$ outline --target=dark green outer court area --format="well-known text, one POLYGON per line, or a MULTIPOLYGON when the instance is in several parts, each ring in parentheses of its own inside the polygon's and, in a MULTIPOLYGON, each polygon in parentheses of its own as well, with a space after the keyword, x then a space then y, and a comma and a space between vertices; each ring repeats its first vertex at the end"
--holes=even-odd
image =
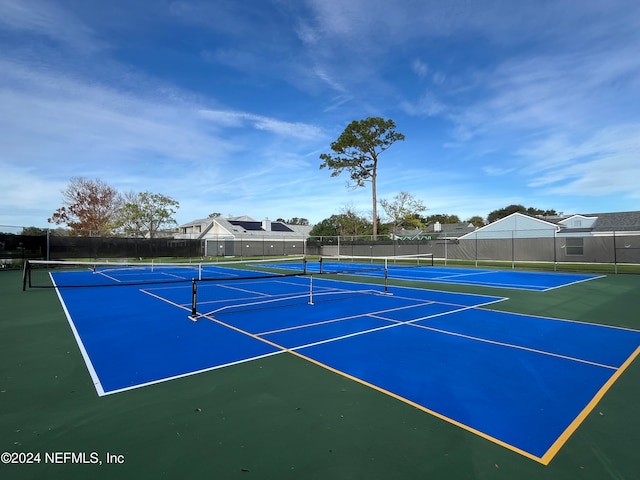
MULTIPOLYGON (((40 453, 41 464, 0 464, 0 479, 136 478, 283 479, 594 479, 640 479, 640 417, 637 406, 640 395, 640 362, 636 361, 626 370, 547 467, 395 399, 294 356, 284 354, 99 398, 54 290, 21 291, 20 271, 1 271, 0 284, 0 452, 40 453), (60 452, 85 453, 87 462, 97 457, 103 464, 45 463, 45 455, 60 452), (106 453, 121 455, 122 464, 106 464, 106 453)), ((506 296, 511 299, 491 307, 502 310, 640 329, 640 276, 614 275, 544 293, 435 284, 422 285, 435 289, 506 296)))

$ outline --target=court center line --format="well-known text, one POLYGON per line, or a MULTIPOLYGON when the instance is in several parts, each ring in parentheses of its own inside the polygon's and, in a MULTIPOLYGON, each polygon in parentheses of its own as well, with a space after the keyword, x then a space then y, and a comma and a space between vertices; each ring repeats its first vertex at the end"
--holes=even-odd
POLYGON ((464 273, 452 274, 441 276, 439 276, 434 278, 441 279, 451 279, 461 277, 467 277, 474 276, 487 275, 492 274, 499 273, 499 271, 480 271, 478 272, 464 273))
POLYGON ((105 277, 109 279, 118 283, 122 283, 122 281, 103 272, 99 271, 96 272, 96 273, 105 277))
POLYGON ((579 320, 559 318, 558 317, 544 316, 537 315, 518 312, 511 312, 499 310, 491 310, 501 314, 523 316, 532 318, 536 318, 560 322, 573 323, 582 325, 589 326, 597 327, 607 329, 627 331, 636 333, 640 333, 640 329, 635 329, 628 327, 623 327, 619 326, 595 323, 579 320))
POLYGON ((617 370, 619 367, 599 363, 555 353, 514 344, 507 343, 483 338, 440 329, 423 325, 418 325, 413 322, 434 318, 431 316, 426 317, 402 323, 411 326, 437 332, 443 334, 455 336, 481 342, 527 351, 544 355, 551 356, 599 367, 613 370, 617 370))
POLYGON ((411 305, 382 310, 370 313, 361 313, 343 317, 320 321, 308 324, 297 325, 289 327, 259 333, 255 334, 259 336, 267 335, 289 331, 321 325, 359 318, 366 316, 373 316, 377 314, 387 313, 434 304, 430 301, 422 304, 411 305))
MULTIPOLYGON (((291 348, 290 350, 295 351, 310 347, 333 342, 357 336, 371 333, 391 328, 395 328, 421 319, 414 319, 412 320, 398 323, 394 323, 357 332, 336 337, 291 348)), ((479 306, 468 306, 445 313, 448 314, 471 309, 479 306)), ((446 314, 442 313, 440 314, 435 314, 426 318, 430 318, 446 314)), ((370 316, 370 314, 364 314, 361 316, 370 316)))
POLYGON ((389 280, 396 280, 415 281, 426 282, 441 283, 453 285, 463 285, 479 287, 500 288, 533 291, 545 291, 542 286, 521 284, 490 282, 484 282, 480 281, 474 282, 468 279, 462 280, 441 280, 440 277, 427 278, 423 277, 393 276, 389 280))
POLYGON ((239 291, 241 292, 248 293, 261 296, 269 296, 271 295, 265 293, 256 291, 233 286, 220 283, 217 283, 213 285, 214 287, 225 288, 231 290, 239 291))
POLYGON ((186 277, 179 275, 166 272, 158 272, 162 275, 166 276, 183 280, 186 280, 184 281, 191 279, 188 277, 186 277))

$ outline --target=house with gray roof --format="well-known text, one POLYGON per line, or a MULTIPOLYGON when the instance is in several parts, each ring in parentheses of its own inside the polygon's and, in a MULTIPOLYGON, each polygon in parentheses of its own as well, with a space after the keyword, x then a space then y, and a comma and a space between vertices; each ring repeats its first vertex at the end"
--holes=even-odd
POLYGON ((210 257, 219 256, 255 256, 278 255, 304 255, 306 240, 312 227, 307 225, 290 225, 283 222, 272 221, 267 218, 261 221, 257 221, 249 216, 229 217, 216 216, 203 219, 197 219, 179 226, 179 232, 174 238, 179 239, 199 239, 203 241, 204 256, 210 257))
POLYGON ((537 217, 517 212, 460 237, 460 241, 503 241, 502 250, 509 250, 512 257, 517 256, 529 260, 540 259, 543 251, 547 259, 555 261, 615 263, 640 263, 640 211, 563 215, 548 217, 537 217))
POLYGON ((551 217, 533 216, 521 213, 515 213, 468 233, 460 238, 535 238, 553 236, 563 237, 576 236, 613 236, 614 232, 640 235, 640 211, 623 212, 564 215, 551 217))

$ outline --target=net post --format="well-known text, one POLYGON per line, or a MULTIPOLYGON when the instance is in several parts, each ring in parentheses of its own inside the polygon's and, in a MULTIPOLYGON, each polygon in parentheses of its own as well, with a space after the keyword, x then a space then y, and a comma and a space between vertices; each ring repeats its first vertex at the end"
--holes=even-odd
POLYGON ((319 262, 319 272, 320 274, 324 273, 323 270, 323 257, 320 257, 319 262))
POLYGON ((23 272, 23 282, 22 291, 26 291, 27 284, 28 282, 29 287, 31 287, 30 274, 31 269, 30 268, 30 264, 28 259, 24 261, 23 272))
POLYGON ((384 272, 384 293, 387 294, 388 294, 388 268, 385 267, 384 272))
POLYGON ((309 300, 308 304, 310 305, 314 305, 313 300, 313 276, 311 273, 310 277, 309 292, 309 300))
POLYGON ((303 265, 303 275, 306 275, 307 273, 307 261, 306 256, 304 256, 302 261, 303 265))
POLYGON ((192 301, 191 316, 189 317, 193 322, 197 321, 197 283, 195 279, 192 279, 192 301))

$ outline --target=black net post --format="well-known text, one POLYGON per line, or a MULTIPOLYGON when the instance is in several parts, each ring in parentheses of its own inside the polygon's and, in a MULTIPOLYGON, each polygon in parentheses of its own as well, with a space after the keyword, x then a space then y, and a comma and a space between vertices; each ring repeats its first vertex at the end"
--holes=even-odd
POLYGON ((193 279, 192 282, 192 300, 191 317, 190 317, 192 321, 197 321, 197 283, 195 279, 193 279))
POLYGON ((388 293, 388 268, 385 267, 384 272, 384 292, 387 293, 388 293))
POLYGON ((30 288, 31 287, 30 276, 30 264, 28 260, 24 260, 23 275, 23 283, 22 290, 25 291, 28 283, 30 288))

